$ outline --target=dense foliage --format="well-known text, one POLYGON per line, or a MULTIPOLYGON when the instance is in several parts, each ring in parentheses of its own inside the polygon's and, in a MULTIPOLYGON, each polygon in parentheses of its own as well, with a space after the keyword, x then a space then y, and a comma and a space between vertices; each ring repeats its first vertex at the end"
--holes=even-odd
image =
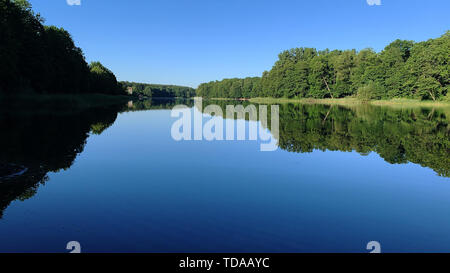
POLYGON ((195 96, 195 89, 189 87, 170 85, 164 85, 152 84, 129 82, 125 81, 120 83, 124 89, 132 88, 133 94, 144 95, 150 97, 174 97, 187 98, 195 96))
POLYGON ((98 93, 117 94, 122 94, 125 92, 120 85, 119 85, 115 76, 110 70, 105 67, 99 62, 93 62, 89 65, 90 71, 90 77, 91 89, 98 93))
POLYGON ((235 78, 231 79, 225 79, 221 81, 216 81, 202 84, 197 88, 196 93, 197 95, 202 97, 217 98, 245 98, 256 97, 260 96, 262 88, 261 82, 261 78, 255 77, 249 77, 244 79, 235 78))
POLYGON ((438 100, 448 96, 450 80, 450 30, 441 37, 418 43, 412 41, 396 40, 379 53, 369 49, 365 49, 358 52, 354 50, 328 50, 319 51, 313 48, 297 48, 282 52, 278 60, 270 71, 265 71, 261 78, 229 79, 201 84, 197 90, 197 95, 205 97, 216 98, 224 97, 231 98, 270 97, 281 98, 340 98, 350 96, 356 96, 367 99, 413 98, 438 100))
POLYGON ((71 36, 65 29, 52 26, 44 26, 42 17, 32 11, 30 3, 25 0, 0 0, 0 94, 17 94, 27 92, 59 94, 96 93, 116 94, 121 93, 114 75, 108 70, 98 63, 94 63, 90 68, 85 60, 82 50, 76 46, 71 36))

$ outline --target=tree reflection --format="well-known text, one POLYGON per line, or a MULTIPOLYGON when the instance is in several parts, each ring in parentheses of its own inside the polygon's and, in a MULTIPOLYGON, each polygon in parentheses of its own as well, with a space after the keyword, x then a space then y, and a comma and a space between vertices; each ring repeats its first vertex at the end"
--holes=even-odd
POLYGON ((294 152, 310 152, 314 150, 349 151, 355 151, 363 155, 373 152, 377 153, 386 161, 392 164, 398 164, 410 162, 419 164, 424 167, 428 167, 434 170, 440 176, 450 176, 450 129, 447 118, 449 113, 444 110, 418 108, 410 109, 395 109, 387 107, 360 106, 352 109, 334 106, 335 107, 312 105, 284 105, 280 111, 280 148, 294 152))
POLYGON ((83 150, 87 139, 90 133, 101 133, 116 120, 118 112, 123 109, 123 105, 103 107, 74 109, 67 111, 62 111, 38 105, 19 106, 13 103, 10 105, 3 103, 0 110, 0 127, 2 131, 0 135, 0 216, 9 203, 17 199, 24 200, 33 196, 37 188, 47 180, 47 173, 67 169, 71 167, 75 159, 83 150))
MULTIPOLYGON (((342 151, 346 152, 355 151, 364 156, 375 151, 386 161, 392 164, 399 164, 411 162, 433 169, 439 176, 450 177, 450 127, 449 123, 450 109, 446 108, 436 109, 423 108, 401 109, 365 105, 351 108, 336 106, 289 104, 281 104, 280 109, 280 130, 279 145, 282 150, 298 153, 309 153, 315 150, 342 151)), ((0 180, 0 219, 5 208, 14 200, 25 200, 33 196, 39 186, 47 182, 49 172, 56 172, 69 169, 78 155, 83 152, 89 134, 100 134, 113 124, 119 112, 164 109, 172 109, 175 105, 182 104, 193 107, 193 100, 167 100, 136 101, 131 103, 101 107, 55 109, 51 107, 38 105, 22 105, 0 103, 0 180)), ((204 101, 203 107, 214 103, 224 108, 229 104, 237 104, 229 101, 204 101)), ((249 102, 238 102, 246 107, 249 102)))
POLYGON ((48 181, 47 173, 52 172, 69 169, 79 154, 83 152, 87 139, 91 133, 100 135, 116 121, 119 112, 138 111, 156 109, 170 109, 181 103, 190 106, 194 105, 190 100, 156 99, 156 100, 134 101, 124 104, 96 107, 81 105, 74 105, 65 101, 59 101, 26 103, 14 101, 0 101, 0 126, 1 130, 0 141, 0 217, 12 201, 29 199, 35 194, 39 186, 44 184, 48 181))
MULTIPOLYGON (((382 107, 367 105, 362 105, 350 107, 302 104, 280 104, 280 132, 279 147, 285 151, 300 153, 309 153, 315 150, 327 151, 339 151, 348 152, 355 151, 363 155, 367 155, 372 152, 376 152, 386 161, 392 164, 399 164, 411 162, 433 169, 439 176, 450 177, 450 108, 435 109, 427 108, 402 108, 382 107)), ((203 109, 209 104, 216 104, 225 109, 227 104, 236 104, 231 101, 218 101, 208 100, 203 103, 203 109)), ((243 102, 244 107, 249 102, 243 102)))

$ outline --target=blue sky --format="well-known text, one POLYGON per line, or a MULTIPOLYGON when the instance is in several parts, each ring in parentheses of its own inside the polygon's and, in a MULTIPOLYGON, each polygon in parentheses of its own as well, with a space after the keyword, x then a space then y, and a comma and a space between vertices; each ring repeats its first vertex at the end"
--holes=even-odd
POLYGON ((81 0, 81 5, 68 5, 66 0, 31 0, 34 9, 46 19, 46 23, 63 27, 72 34, 77 45, 82 48, 88 61, 99 60, 114 72, 119 80, 184 85, 196 87, 199 83, 233 77, 260 76, 264 70, 269 70, 282 50, 298 47, 314 47, 320 49, 360 49, 371 47, 378 51, 397 38, 420 41, 440 36, 450 28, 450 0, 382 0, 380 5, 369 5, 367 1, 377 2, 381 0, 275 0, 271 1, 235 0, 129 0, 81 0))

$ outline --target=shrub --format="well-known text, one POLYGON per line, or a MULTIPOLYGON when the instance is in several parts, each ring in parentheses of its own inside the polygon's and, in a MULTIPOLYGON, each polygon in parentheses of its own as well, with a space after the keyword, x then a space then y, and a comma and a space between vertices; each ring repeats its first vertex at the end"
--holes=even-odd
POLYGON ((381 99, 382 89, 382 87, 377 83, 373 82, 369 82, 369 83, 359 88, 358 87, 357 96, 358 99, 363 101, 367 101, 375 99, 381 99))

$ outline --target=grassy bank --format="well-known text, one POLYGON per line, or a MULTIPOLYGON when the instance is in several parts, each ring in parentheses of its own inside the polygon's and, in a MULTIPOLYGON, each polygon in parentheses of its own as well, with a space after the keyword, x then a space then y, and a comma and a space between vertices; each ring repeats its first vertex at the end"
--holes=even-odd
POLYGON ((362 101, 355 98, 326 99, 297 99, 275 98, 252 98, 249 102, 258 103, 265 103, 269 104, 278 103, 290 103, 313 104, 338 105, 347 106, 352 106, 364 104, 376 105, 377 106, 412 107, 450 107, 450 101, 425 101, 409 99, 400 99, 384 100, 362 101))

